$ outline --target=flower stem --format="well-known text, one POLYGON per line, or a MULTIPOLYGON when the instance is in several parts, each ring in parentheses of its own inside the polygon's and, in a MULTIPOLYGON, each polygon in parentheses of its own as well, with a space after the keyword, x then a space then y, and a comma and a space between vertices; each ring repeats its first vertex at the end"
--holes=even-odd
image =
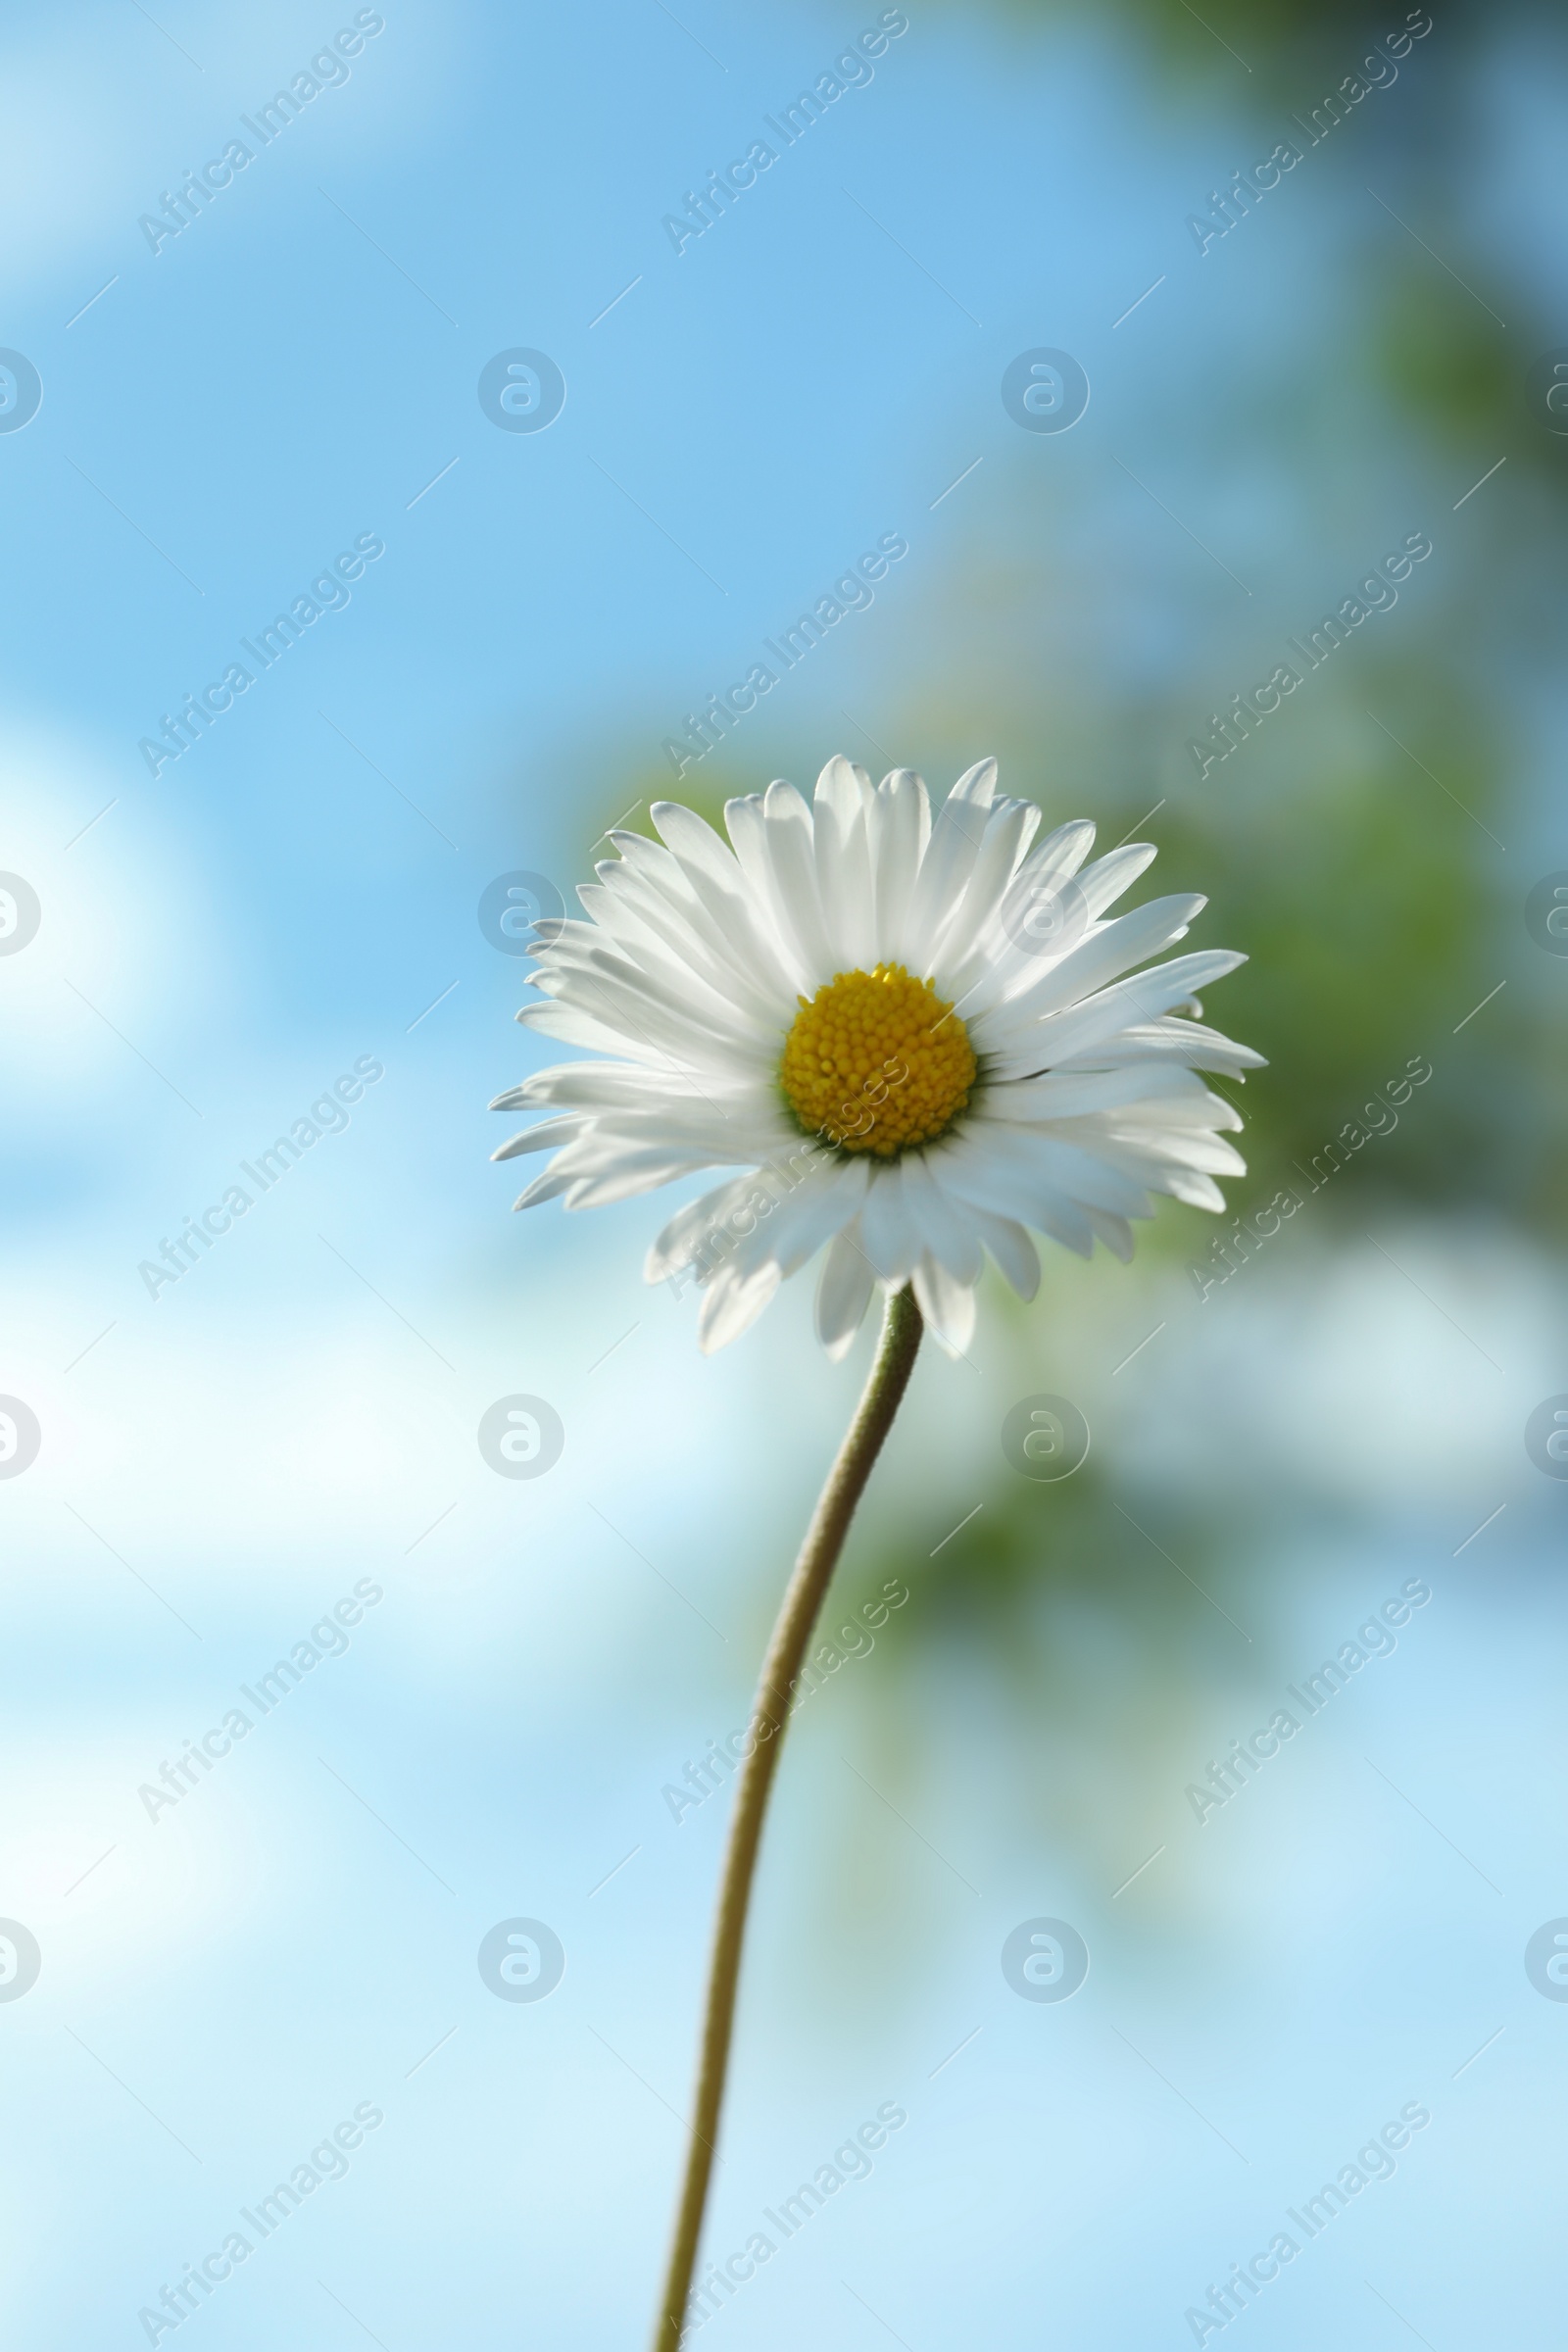
POLYGON ((680 2203, 655 2337, 655 2352, 674 2352, 680 2340, 704 2216, 726 2073, 748 1908, 765 1812, 790 1706, 790 1693, 854 1514, 907 1384, 924 1327, 912 1291, 906 1287, 890 1297, 875 1361, 857 1410, 817 1503, 780 1610, 763 1664, 726 1848, 711 1951, 695 2110, 680 2203))

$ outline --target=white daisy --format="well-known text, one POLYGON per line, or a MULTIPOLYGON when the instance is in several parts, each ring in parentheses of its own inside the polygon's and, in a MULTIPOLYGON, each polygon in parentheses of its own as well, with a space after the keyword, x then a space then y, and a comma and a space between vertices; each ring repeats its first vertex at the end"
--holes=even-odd
POLYGON ((1238 1080, 1263 1057, 1199 1023, 1195 992, 1246 960, 1227 951, 1195 952, 1136 972, 1184 934, 1204 899, 1173 895, 1109 920, 1104 914, 1157 853, 1133 844, 1084 867, 1095 827, 1073 820, 1031 847, 1041 813, 1031 803, 994 797, 995 760, 971 767, 933 818, 923 779, 899 768, 882 780, 836 757, 818 778, 813 808, 786 781, 726 806, 729 844, 688 808, 657 803, 651 812, 663 846, 623 830, 580 896, 588 919, 541 923, 534 983, 545 996, 516 1018, 551 1037, 619 1056, 547 1068, 492 1105, 559 1110, 494 1153, 555 1152, 517 1208, 563 1195, 569 1209, 614 1201, 709 1167, 743 1170, 672 1217, 648 1253, 646 1279, 694 1278, 703 1292, 699 1341, 709 1352, 740 1334, 780 1285, 826 1245, 816 1300, 817 1333, 833 1356, 847 1349, 876 1289, 911 1283, 924 1317, 950 1351, 967 1347, 985 1250, 1024 1299, 1040 1283, 1033 1229, 1088 1257, 1098 1237, 1125 1260, 1153 1192, 1216 1212, 1225 1205, 1214 1177, 1246 1166, 1220 1133, 1243 1122, 1196 1074, 1205 1068, 1238 1080))

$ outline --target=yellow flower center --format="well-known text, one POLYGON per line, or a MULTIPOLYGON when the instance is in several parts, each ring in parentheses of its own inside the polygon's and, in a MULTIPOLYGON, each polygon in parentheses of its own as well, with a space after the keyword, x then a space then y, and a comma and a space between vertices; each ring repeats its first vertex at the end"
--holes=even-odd
POLYGON ((884 1157, 940 1136, 966 1104, 977 1067, 964 1023, 927 982, 912 977, 902 964, 878 964, 871 973, 859 969, 839 973, 808 1002, 804 995, 786 1040, 780 1069, 782 1089, 804 1129, 849 1152, 869 1152, 884 1157))

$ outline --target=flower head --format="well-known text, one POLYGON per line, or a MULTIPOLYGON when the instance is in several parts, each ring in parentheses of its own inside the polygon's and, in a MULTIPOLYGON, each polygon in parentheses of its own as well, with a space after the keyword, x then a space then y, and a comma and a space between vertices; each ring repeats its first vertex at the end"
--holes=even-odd
POLYGON ((821 771, 812 806, 787 782, 726 806, 727 842, 686 807, 655 804, 659 843, 624 831, 580 896, 587 919, 540 924, 534 1003, 516 1017, 546 1035, 619 1057, 550 1067, 492 1105, 558 1110, 494 1154, 555 1153, 516 1207, 563 1196, 568 1209, 614 1201, 709 1167, 743 1171, 675 1213, 649 1251, 646 1279, 693 1278, 702 1291, 700 1344, 710 1351, 745 1330, 787 1276, 827 1246, 815 1301, 818 1334, 833 1355, 848 1348, 876 1288, 912 1283, 925 1319, 950 1349, 967 1346, 985 1250, 1024 1298, 1039 1287, 1035 1231, 1089 1256, 1097 1237, 1126 1260, 1152 1192, 1217 1212, 1224 1204, 1214 1177, 1245 1166, 1220 1132, 1243 1122, 1196 1074, 1206 1068, 1238 1080, 1262 1057, 1200 1024, 1195 992, 1246 959, 1213 950, 1139 969, 1185 934, 1203 898, 1167 896, 1109 920, 1105 912, 1155 856, 1150 845, 1123 846, 1086 867, 1094 825, 1073 820, 1034 844, 1039 808, 995 795, 996 761, 984 760, 961 778, 934 817, 922 778, 899 768, 874 787, 867 772, 837 757, 821 771))

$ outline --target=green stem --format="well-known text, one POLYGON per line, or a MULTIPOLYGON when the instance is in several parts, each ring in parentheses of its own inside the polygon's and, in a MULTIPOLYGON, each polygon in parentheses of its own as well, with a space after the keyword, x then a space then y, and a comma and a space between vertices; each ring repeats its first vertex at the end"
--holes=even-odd
POLYGON ((654 2343, 656 2352, 677 2352, 699 2244, 724 2087, 748 1908, 764 1817, 789 1711, 790 1691, 832 1577, 852 1519, 907 1384, 923 1331, 922 1317, 910 1288, 890 1296, 876 1359, 851 1425, 817 1503, 781 1608, 763 1664, 728 1838, 710 1958, 696 2102, 682 2191, 654 2343))

